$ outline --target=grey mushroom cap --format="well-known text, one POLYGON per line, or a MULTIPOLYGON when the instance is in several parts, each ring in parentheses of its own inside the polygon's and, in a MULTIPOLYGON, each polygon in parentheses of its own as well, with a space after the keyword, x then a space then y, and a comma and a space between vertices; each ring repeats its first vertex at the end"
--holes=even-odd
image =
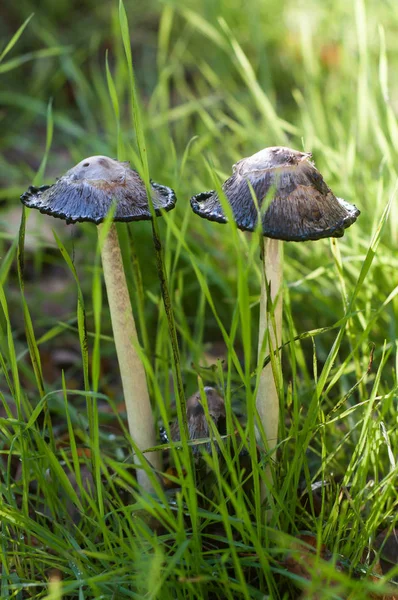
MULTIPOLYGON (((211 437, 212 433, 207 422, 205 412, 202 404, 200 392, 198 391, 187 400, 187 406, 186 410, 188 425, 189 439, 193 441, 211 437)), ((207 399, 209 415, 212 419, 221 435, 226 434, 226 416, 224 399, 220 395, 214 387, 206 386, 204 390, 207 399)), ((209 453, 211 452, 211 443, 192 445, 192 451, 195 457, 200 456, 201 449, 209 453)), ((171 426, 171 437, 173 441, 180 441, 180 432, 178 422, 174 422, 171 426)))
MULTIPOLYGON (((114 203, 116 205, 113 221, 127 221, 150 220, 151 218, 145 185, 137 172, 129 167, 129 162, 121 162, 105 156, 93 156, 83 160, 68 171, 51 186, 31 187, 21 196, 21 200, 28 208, 35 208, 43 213, 64 219, 69 223, 88 221, 98 224, 104 220, 114 203)), ((166 186, 151 182, 152 199, 156 214, 160 215, 160 209, 168 211, 174 208, 176 201, 176 197, 174 191, 166 186)))
MULTIPOLYGON (((284 147, 272 147, 264 149, 250 157, 241 160, 233 166, 233 175, 223 184, 222 189, 231 207, 238 228, 254 232, 260 215, 263 236, 288 241, 300 241, 315 240, 327 237, 340 237, 344 235, 344 230, 355 222, 360 212, 355 206, 335 196, 311 161, 311 154, 297 151, 284 147), (252 192, 254 192, 258 206, 253 199, 252 192)), ((217 193, 213 190, 196 195, 191 198, 191 205, 194 212, 203 218, 225 224, 227 220, 217 193)))

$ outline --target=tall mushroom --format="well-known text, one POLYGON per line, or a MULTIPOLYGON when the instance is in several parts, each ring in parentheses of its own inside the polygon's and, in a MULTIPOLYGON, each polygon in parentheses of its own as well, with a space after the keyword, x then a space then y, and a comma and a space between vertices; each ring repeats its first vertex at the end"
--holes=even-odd
MULTIPOLYGON (((274 352, 281 345, 282 327, 282 296, 283 250, 281 241, 304 241, 343 236, 344 230, 354 223, 360 213, 356 207, 335 196, 311 161, 311 155, 284 147, 270 147, 262 150, 250 157, 241 160, 233 166, 233 175, 223 184, 222 189, 231 207, 237 227, 243 230, 254 231, 260 215, 263 236, 262 255, 262 283, 261 290, 258 355, 260 361, 264 355, 263 343, 267 352, 274 352), (256 195, 258 207, 253 200, 252 189, 256 195), (270 315, 274 316, 273 325, 270 321, 270 315), (274 307, 269 308, 269 300, 274 307)), ((261 371, 256 404, 269 449, 273 449, 277 442, 279 411, 279 400, 271 361, 261 371)), ((191 198, 191 205, 194 212, 204 218, 221 223, 227 222, 221 203, 215 190, 199 194, 191 198)))
MULTIPOLYGON (((114 205, 113 221, 121 221, 125 222, 151 219, 145 186, 138 173, 130 168, 128 162, 120 162, 105 156, 93 156, 83 160, 71 169, 54 184, 37 188, 32 186, 20 198, 27 207, 37 209, 43 213, 63 219, 68 223, 89 221, 97 224, 99 234, 103 221, 114 205)), ((136 349, 139 343, 124 271, 116 227, 113 222, 101 248, 101 255, 116 349, 121 376, 130 433, 132 438, 141 451, 156 445, 156 434, 144 367, 136 349)), ((173 190, 165 186, 152 182, 151 186, 153 205, 158 216, 161 209, 168 211, 174 208, 176 200, 173 190)), ((144 470, 138 470, 137 480, 145 489, 150 490, 152 486, 144 470)), ((155 468, 160 468, 160 454, 151 452, 146 457, 155 468)), ((139 463, 137 456, 134 462, 139 463)))

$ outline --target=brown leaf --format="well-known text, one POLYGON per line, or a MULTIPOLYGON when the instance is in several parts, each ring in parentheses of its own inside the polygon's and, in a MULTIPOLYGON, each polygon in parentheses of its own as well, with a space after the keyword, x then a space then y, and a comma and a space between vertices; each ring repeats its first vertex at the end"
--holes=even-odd
POLYGON ((380 555, 380 562, 381 570, 383 575, 387 574, 394 567, 398 566, 398 528, 391 529, 386 529, 377 536, 374 543, 374 549, 381 550, 380 555))
MULTIPOLYGON (((179 478, 177 469, 174 467, 169 467, 163 475, 162 479, 162 483, 165 490, 176 489, 181 488, 181 483, 174 480, 179 478)), ((184 476, 186 475, 186 471, 183 471, 184 476)))
MULTIPOLYGON (((317 549, 317 537, 309 533, 307 534, 301 534, 295 541, 291 548, 291 552, 283 562, 288 571, 308 580, 312 578, 311 571, 316 561, 317 549)), ((319 552, 319 556, 322 560, 329 561, 334 557, 325 544, 321 544, 319 552)), ((338 560, 335 564, 336 569, 340 571, 345 570, 342 562, 338 560)))

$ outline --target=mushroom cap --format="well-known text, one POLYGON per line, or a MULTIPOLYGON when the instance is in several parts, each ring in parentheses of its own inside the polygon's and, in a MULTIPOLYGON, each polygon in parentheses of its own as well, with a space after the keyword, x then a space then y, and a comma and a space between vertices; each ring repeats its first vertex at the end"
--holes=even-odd
MULTIPOLYGON (((344 235, 344 230, 355 222, 360 213, 356 207, 335 196, 311 161, 311 154, 297 151, 284 147, 272 147, 264 149, 250 157, 241 160, 233 166, 233 175, 223 183, 222 189, 231 207, 238 228, 249 231, 255 231, 260 211, 263 236, 288 241, 300 241, 315 240, 327 237, 340 237, 344 235), (249 182, 257 199, 258 208, 253 200, 249 182)), ((194 212, 203 218, 225 224, 227 220, 217 194, 214 190, 196 195, 191 198, 191 205, 194 212)))
MULTIPOLYGON (((189 436, 189 440, 197 440, 210 437, 212 434, 207 422, 205 412, 201 402, 200 390, 187 399, 187 410, 186 408, 189 436)), ((226 434, 226 421, 225 404, 223 399, 213 387, 207 386, 204 389, 207 399, 209 414, 221 435, 226 434)), ((204 449, 208 452, 211 452, 211 443, 191 446, 194 456, 200 456, 200 448, 204 449)), ((173 441, 180 441, 180 432, 178 422, 174 422, 171 427, 171 436, 173 441)))
MULTIPOLYGON (((28 208, 37 208, 40 212, 64 219, 69 223, 88 221, 98 224, 103 221, 114 203, 116 207, 113 221, 124 221, 150 220, 151 218, 145 185, 137 172, 129 167, 129 162, 121 162, 105 156, 93 156, 83 160, 68 171, 51 186, 31 187, 21 196, 21 200, 28 208)), ((174 190, 151 181, 152 199, 156 214, 160 215, 160 209, 168 211, 174 208, 176 201, 174 190)))

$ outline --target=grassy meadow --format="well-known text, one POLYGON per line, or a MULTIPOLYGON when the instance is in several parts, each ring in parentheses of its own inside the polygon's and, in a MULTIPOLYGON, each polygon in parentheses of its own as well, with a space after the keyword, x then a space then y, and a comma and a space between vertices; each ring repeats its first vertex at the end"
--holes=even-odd
POLYGON ((261 600, 398 598, 396 559, 380 569, 383 542, 398 529, 398 120, 398 5, 395 1, 291 0, 131 0, 102 2, 5 2, 0 9, 0 531, 0 599, 252 599, 261 600), (18 197, 31 185, 49 184, 82 159, 97 153, 129 161, 136 170, 176 190, 177 208, 157 219, 178 339, 179 363, 174 355, 157 273, 151 223, 143 222, 117 225, 156 421, 165 428, 176 418, 177 376, 180 371, 186 397, 210 384, 226 398, 228 435, 219 454, 214 444, 196 471, 186 446, 163 444, 164 464, 172 466, 172 485, 162 485, 165 476, 152 474, 156 493, 142 493, 137 487, 95 227, 89 223, 72 225, 23 207, 18 197), (261 275, 258 236, 200 219, 190 210, 190 196, 218 186, 230 175, 233 163, 265 147, 281 145, 309 151, 333 193, 356 205, 362 213, 342 238, 284 245, 283 336, 279 442, 275 453, 256 453, 254 439, 259 303, 261 275), (259 492, 267 464, 274 481, 262 506, 259 492))

